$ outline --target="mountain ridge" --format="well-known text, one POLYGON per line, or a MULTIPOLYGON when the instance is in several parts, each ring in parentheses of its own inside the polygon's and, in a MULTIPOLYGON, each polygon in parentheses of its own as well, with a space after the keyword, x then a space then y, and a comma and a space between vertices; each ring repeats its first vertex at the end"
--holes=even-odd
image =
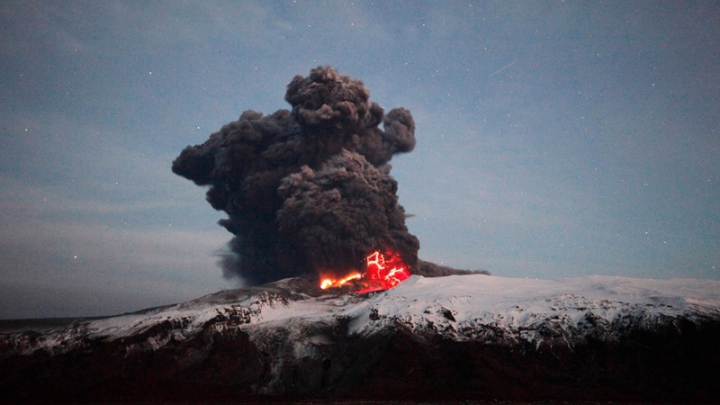
POLYGON ((146 400, 148 393, 170 402, 190 398, 248 398, 252 396, 326 398, 401 399, 455 398, 508 399, 659 400, 702 401, 719 397, 714 382, 720 375, 720 282, 704 280, 658 280, 595 276, 556 280, 512 279, 481 274, 432 278, 414 276, 390 290, 361 295, 339 290, 327 293, 305 279, 291 278, 257 287, 223 291, 186 302, 48 329, 0 334, 0 380, 0 389, 25 402, 146 400), (87 386, 99 388, 87 394, 87 386))

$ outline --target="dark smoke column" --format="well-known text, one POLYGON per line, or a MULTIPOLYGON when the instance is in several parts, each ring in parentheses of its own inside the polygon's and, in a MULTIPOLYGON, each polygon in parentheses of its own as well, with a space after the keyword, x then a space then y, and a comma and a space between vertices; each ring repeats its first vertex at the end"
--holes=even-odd
POLYGON ((225 276, 239 276, 251 284, 263 283, 289 277, 316 273, 343 275, 352 270, 363 270, 365 257, 374 250, 398 252, 411 270, 417 265, 418 239, 407 231, 404 209, 397 202, 397 182, 389 175, 391 167, 388 162, 394 154, 411 151, 415 147, 414 124, 410 111, 395 108, 386 115, 379 105, 369 100, 369 92, 360 81, 338 74, 332 67, 317 67, 306 77, 296 76, 288 86, 285 98, 292 106, 292 111, 280 110, 268 116, 249 110, 214 134, 203 144, 187 147, 173 163, 172 171, 202 186, 209 186, 206 196, 212 207, 226 212, 229 217, 218 222, 236 236, 228 243, 232 253, 222 259, 225 276))

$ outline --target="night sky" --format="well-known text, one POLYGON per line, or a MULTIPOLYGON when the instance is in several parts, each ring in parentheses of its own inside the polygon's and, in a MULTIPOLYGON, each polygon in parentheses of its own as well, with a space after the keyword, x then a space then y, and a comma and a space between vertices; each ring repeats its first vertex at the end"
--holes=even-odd
POLYGON ((420 239, 420 258, 461 269, 483 269, 501 277, 558 278, 600 274, 632 277, 720 279, 720 3, 713 1, 510 2, 450 1, 259 1, 191 2, 4 1, 0 3, 0 313, 0 318, 108 315, 187 300, 241 284, 222 277, 217 254, 233 236, 216 223, 226 214, 213 210, 204 200, 204 189, 170 172, 171 163, 185 146, 197 144, 248 109, 269 113, 290 107, 283 99, 288 82, 322 64, 363 81, 374 100, 387 110, 401 106, 412 112, 417 128, 415 150, 391 160, 410 231, 420 239))

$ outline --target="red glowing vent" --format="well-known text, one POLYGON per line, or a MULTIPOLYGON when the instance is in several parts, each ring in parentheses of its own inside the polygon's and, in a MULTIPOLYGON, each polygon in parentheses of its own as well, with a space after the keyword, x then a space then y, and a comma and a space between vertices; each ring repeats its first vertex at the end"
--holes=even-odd
POLYGON ((379 250, 372 253, 366 257, 366 270, 364 274, 357 272, 353 272, 342 278, 335 278, 325 277, 321 278, 320 288, 325 289, 336 288, 348 285, 356 286, 354 292, 357 294, 362 294, 374 291, 385 290, 394 287, 409 277, 410 275, 406 265, 402 260, 399 254, 392 252, 381 253, 379 250))

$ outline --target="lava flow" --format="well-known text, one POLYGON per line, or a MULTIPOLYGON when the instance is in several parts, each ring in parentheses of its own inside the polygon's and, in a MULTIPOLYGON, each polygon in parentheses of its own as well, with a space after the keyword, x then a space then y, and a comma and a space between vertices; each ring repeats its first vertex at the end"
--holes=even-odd
POLYGON ((320 285, 320 289, 337 288, 350 284, 357 286, 356 294, 362 294, 382 290, 390 289, 409 277, 410 273, 398 253, 387 252, 383 255, 380 251, 376 251, 366 257, 366 270, 364 274, 354 272, 341 279, 323 278, 320 285))

